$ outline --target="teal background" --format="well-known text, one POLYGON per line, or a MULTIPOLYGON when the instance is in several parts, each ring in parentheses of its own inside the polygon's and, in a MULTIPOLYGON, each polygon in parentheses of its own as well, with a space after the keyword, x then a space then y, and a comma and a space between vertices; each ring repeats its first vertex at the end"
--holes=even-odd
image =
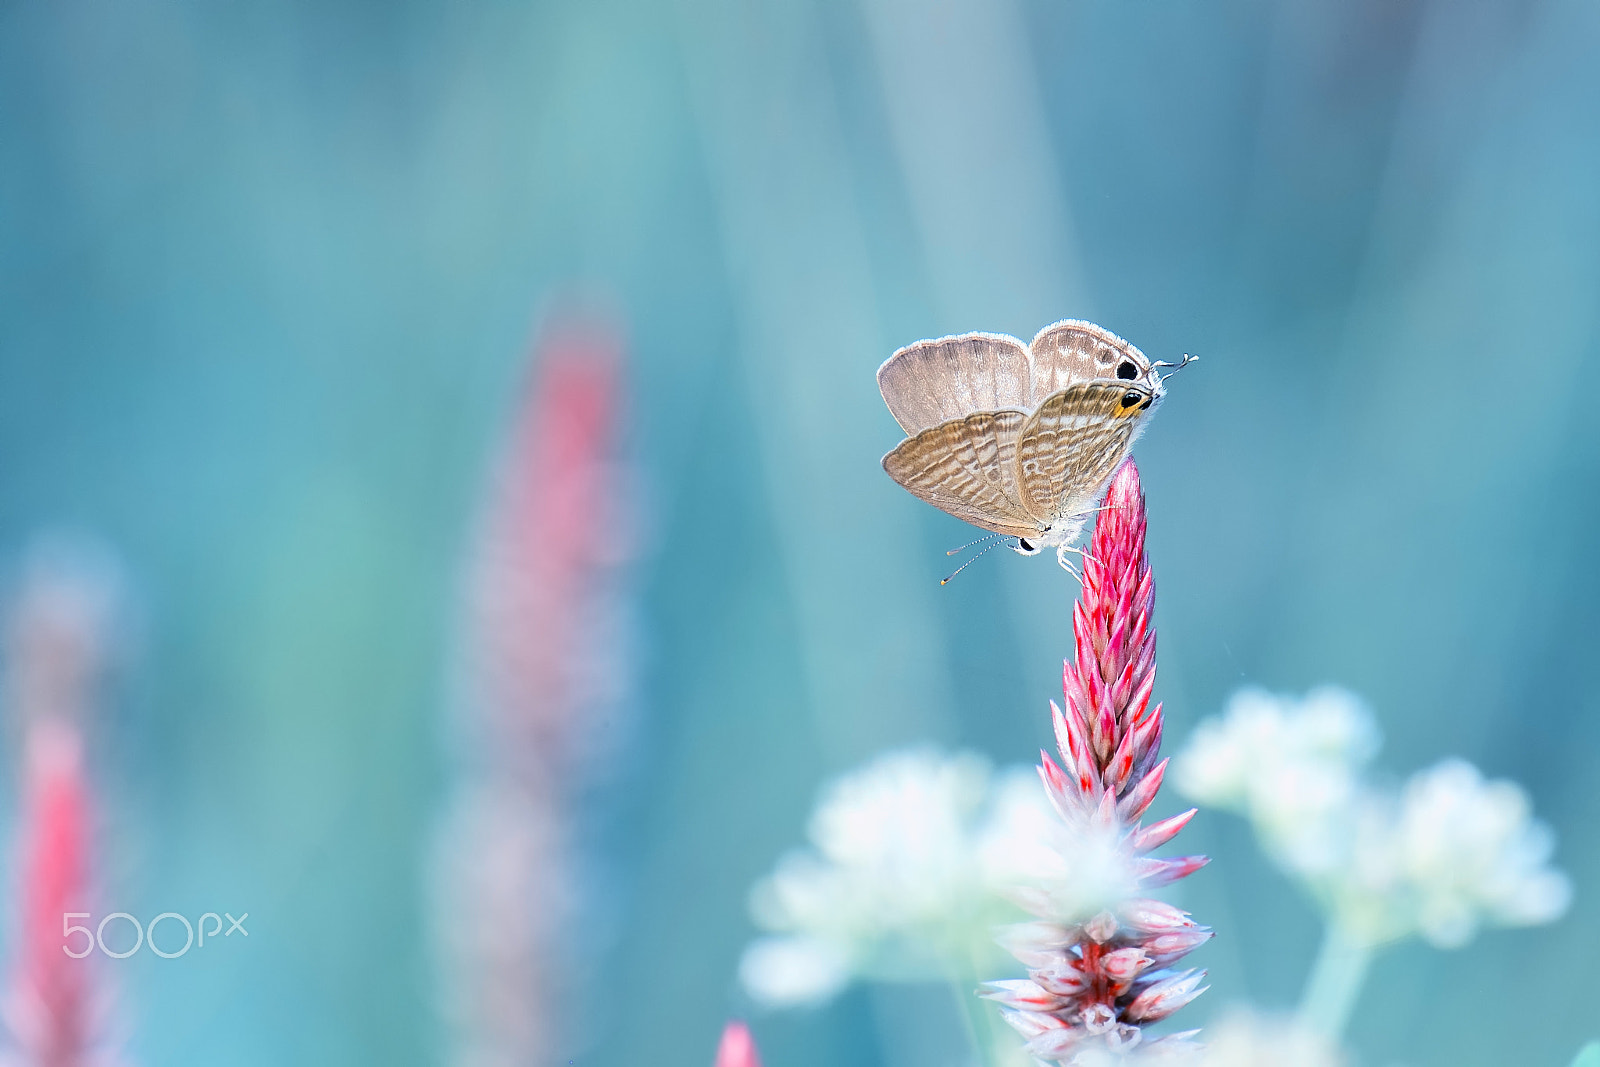
MULTIPOLYGON (((1045 741, 1074 588, 1051 563, 997 553, 941 591, 936 583, 968 529, 903 494, 876 467, 897 438, 871 374, 897 345, 969 328, 1022 334, 1067 315, 1100 321, 1159 359, 1197 352, 1138 451, 1150 502, 1169 747, 1246 681, 1288 691, 1338 681, 1373 701, 1388 739, 1380 762, 1398 776, 1454 753, 1528 788, 1578 889, 1570 916, 1548 929, 1488 933, 1458 954, 1408 944, 1379 958, 1349 1037, 1371 1064, 1563 1064, 1597 1028, 1590 969, 1600 936, 1596 565, 1600 424, 1585 405, 1600 352, 1600 8, 1586 0, 1028 0, 974 16, 971 4, 841 0, 441 4, 15 0, 0 7, 0 548, 12 557, 41 526, 85 527, 118 548, 136 593, 141 635, 108 744, 109 888, 130 912, 249 910, 252 940, 237 953, 165 962, 143 953, 115 971, 132 1056, 146 1065, 439 1063, 421 872, 446 769, 440 743, 459 579, 473 516, 541 315, 573 299, 612 307, 629 334, 632 451, 644 480, 633 516, 652 546, 636 569, 644 635, 638 748, 615 789, 610 869, 621 891, 583 1064, 707 1064, 724 1017, 752 1012, 734 983, 748 885, 799 837, 818 782, 892 745, 930 739, 1022 763, 1045 741), (1016 49, 994 53, 963 17, 1016 49)), ((1183 899, 1220 936, 1200 954, 1215 988, 1185 1014, 1196 1026, 1234 999, 1292 1004, 1317 942, 1316 918, 1229 817, 1203 813, 1184 837, 1216 858, 1183 899)), ((754 1018, 768 1066, 957 1063, 913 993, 854 993, 817 1012, 754 1018)))

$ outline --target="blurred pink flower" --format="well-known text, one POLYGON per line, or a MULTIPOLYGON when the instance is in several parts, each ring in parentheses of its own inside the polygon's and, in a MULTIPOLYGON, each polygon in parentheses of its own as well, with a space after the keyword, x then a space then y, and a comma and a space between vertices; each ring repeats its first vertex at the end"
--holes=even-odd
POLYGON ((1202 856, 1156 859, 1147 854, 1170 841, 1195 814, 1193 809, 1145 827, 1139 821, 1157 796, 1167 764, 1158 758, 1162 732, 1162 705, 1150 705, 1155 675, 1154 586, 1145 550, 1146 514, 1136 466, 1129 460, 1113 478, 1084 563, 1082 592, 1074 608, 1075 658, 1064 665, 1064 710, 1051 702, 1060 766, 1046 753, 1039 769, 1049 798, 1063 825, 1054 843, 1061 865, 1038 883, 1019 887, 1014 898, 1041 920, 1012 927, 1002 938, 1003 945, 1028 967, 1029 979, 989 983, 985 995, 1005 1006, 1005 1019, 1028 1039, 1027 1050, 1038 1059, 1066 1063, 1183 1053, 1192 1032, 1145 1042, 1143 1026, 1166 1018, 1204 991, 1202 971, 1171 969, 1171 965, 1212 935, 1173 906, 1134 894, 1184 878, 1208 861, 1202 856))
POLYGON ((22 806, 19 838, 16 940, 4 1013, 12 1044, 0 1062, 31 1067, 85 1067, 116 1062, 106 1035, 110 1001, 80 934, 64 938, 65 915, 80 913, 80 926, 89 924, 94 804, 85 765, 84 733, 93 723, 99 683, 109 660, 119 581, 113 560, 93 542, 59 536, 40 539, 25 558, 21 582, 5 619, 5 704, 22 741, 22 806), (74 959, 63 947, 84 955, 74 959))
POLYGON ((735 1020, 729 1022, 723 1031, 717 1052, 714 1067, 762 1067, 754 1039, 747 1025, 741 1021, 735 1020))
POLYGON ((82 773, 80 741, 75 727, 50 717, 30 725, 26 751, 26 790, 22 843, 21 927, 8 1015, 19 1043, 27 1052, 27 1062, 45 1067, 77 1067, 89 1061, 91 1018, 88 985, 91 961, 71 958, 63 952, 63 915, 86 911, 89 799, 82 773))
POLYGON ((606 725, 587 721, 585 711, 612 712, 625 665, 618 653, 615 599, 604 597, 608 577, 633 554, 636 524, 624 521, 625 474, 617 454, 621 422, 621 340, 612 328, 601 323, 574 321, 551 328, 541 340, 539 369, 518 412, 493 483, 469 575, 467 685, 496 762, 514 765, 517 773, 559 777, 588 756, 606 725))
POLYGON ((625 475, 619 460, 621 342, 607 324, 571 319, 547 331, 538 343, 538 367, 517 410, 491 480, 467 568, 458 701, 459 771, 438 830, 433 874, 436 892, 435 933, 441 953, 441 1006, 450 1030, 450 1063, 485 1067, 564 1062, 579 1029, 572 1014, 595 946, 580 942, 593 925, 582 903, 580 832, 573 827, 577 797, 600 772, 621 735, 629 706, 628 604, 620 568, 632 551, 631 530, 620 532, 625 475))

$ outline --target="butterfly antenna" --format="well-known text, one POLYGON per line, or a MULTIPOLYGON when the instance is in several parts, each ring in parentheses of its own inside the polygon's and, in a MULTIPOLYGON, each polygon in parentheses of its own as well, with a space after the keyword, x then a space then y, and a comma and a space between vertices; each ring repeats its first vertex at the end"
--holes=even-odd
POLYGON ((947 584, 955 577, 973 563, 1003 542, 999 541, 995 541, 981 550, 965 562, 947 577, 941 580, 940 585, 943 586, 947 584))
POLYGON ((1004 536, 1004 535, 996 533, 989 534, 947 551, 947 556, 953 556, 975 545, 1004 536))
POLYGON ((1181 361, 1175 364, 1168 361, 1157 361, 1151 364, 1155 367, 1169 367, 1174 368, 1171 372, 1161 376, 1163 382, 1169 379, 1191 363, 1199 361, 1199 357, 1186 353, 1182 357, 1181 361))

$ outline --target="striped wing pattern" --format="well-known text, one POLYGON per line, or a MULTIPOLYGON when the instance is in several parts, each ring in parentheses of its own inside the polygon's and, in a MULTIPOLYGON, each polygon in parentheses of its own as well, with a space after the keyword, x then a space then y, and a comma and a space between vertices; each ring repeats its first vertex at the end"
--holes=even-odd
POLYGON ((1118 336, 1095 324, 1078 320, 1064 320, 1041 330, 1029 345, 1030 380, 1030 410, 1047 398, 1077 382, 1115 378, 1117 365, 1125 360, 1132 361, 1141 376, 1149 370, 1149 361, 1139 350, 1118 336))
POLYGON ((1061 516, 1080 514, 1092 509, 1101 489, 1128 452, 1149 410, 1127 412, 1123 401, 1130 391, 1126 382, 1091 381, 1074 384, 1049 396, 1024 423, 1019 434, 1016 457, 1023 506, 1043 528, 1061 516))
POLYGON ((881 392, 892 414, 908 436, 976 412, 995 412, 1005 409, 1030 410, 1030 355, 1018 339, 1004 335, 976 333, 922 341, 898 351, 880 367, 877 377, 881 392))
POLYGON ((1044 528, 1023 506, 1022 489, 1017 480, 1017 450, 1020 430, 1031 418, 1020 411, 976 412, 926 429, 905 440, 882 459, 885 471, 897 482, 919 498, 981 529, 1010 536, 1035 537, 1044 528))

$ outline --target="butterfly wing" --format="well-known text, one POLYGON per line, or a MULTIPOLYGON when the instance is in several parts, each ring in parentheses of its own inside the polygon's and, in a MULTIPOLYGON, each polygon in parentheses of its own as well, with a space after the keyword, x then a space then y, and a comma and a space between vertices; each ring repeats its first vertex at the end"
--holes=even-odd
POLYGON ((1047 398, 1077 382, 1096 380, 1130 381, 1158 394, 1162 391, 1159 377, 1148 358, 1139 350, 1121 338, 1097 325, 1079 320, 1064 320, 1040 330, 1029 346, 1030 378, 1030 410, 1047 398))
POLYGON ((1004 335, 975 333, 918 342, 896 352, 878 369, 879 388, 893 416, 909 436, 975 412, 992 412, 1004 409, 1029 410, 1029 353, 1018 339, 1004 335))
POLYGON ((1023 506, 1020 486, 1016 482, 1018 436, 1027 416, 1020 411, 977 412, 925 429, 905 440, 883 458, 883 469, 897 482, 919 498, 981 529, 1010 536, 1036 537, 1042 528, 1023 506))
POLYGON ((1076 383, 1048 397, 1020 428, 1016 450, 1017 480, 1021 489, 1021 502, 1035 521, 1047 527, 1059 518, 1091 511, 1106 482, 1129 451, 1154 406, 1154 394, 1140 385, 1117 380, 1076 383))

